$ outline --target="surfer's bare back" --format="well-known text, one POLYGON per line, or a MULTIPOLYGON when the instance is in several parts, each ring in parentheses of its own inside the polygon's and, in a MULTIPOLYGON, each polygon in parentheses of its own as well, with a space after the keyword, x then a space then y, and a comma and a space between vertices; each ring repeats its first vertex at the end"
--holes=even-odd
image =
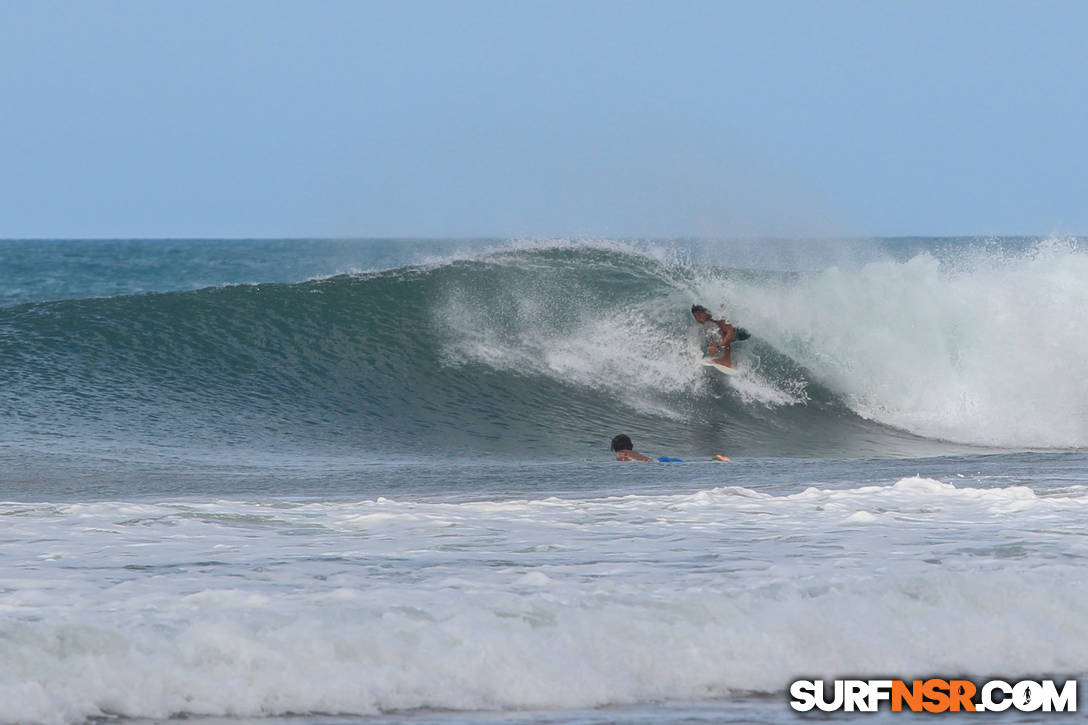
POLYGON ((653 459, 638 452, 633 450, 633 444, 629 436, 621 434, 614 437, 611 442, 611 449, 616 455, 616 461, 636 461, 651 462, 653 459))

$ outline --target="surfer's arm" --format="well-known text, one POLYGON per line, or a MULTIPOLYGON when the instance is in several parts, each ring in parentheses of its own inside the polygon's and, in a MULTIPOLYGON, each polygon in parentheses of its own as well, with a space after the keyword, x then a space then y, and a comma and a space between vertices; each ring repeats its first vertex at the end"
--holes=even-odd
POLYGON ((711 318, 709 321, 715 323, 718 327, 721 340, 719 343, 712 343, 708 344, 707 349, 708 354, 713 356, 720 354, 721 348, 725 348, 732 342, 736 335, 735 328, 730 324, 724 321, 711 318))
POLYGON ((723 346, 727 345, 733 341, 736 335, 736 330, 734 326, 724 321, 718 320, 714 320, 718 326, 722 339, 721 345, 723 346))

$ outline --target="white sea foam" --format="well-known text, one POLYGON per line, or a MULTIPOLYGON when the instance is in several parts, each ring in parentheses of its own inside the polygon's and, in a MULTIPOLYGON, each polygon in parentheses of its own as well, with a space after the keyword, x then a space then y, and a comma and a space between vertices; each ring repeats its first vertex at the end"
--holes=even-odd
POLYGON ((419 707, 470 709, 587 706, 658 699, 726 696, 735 691, 780 692, 794 676, 1087 673, 1088 665, 1088 585, 1081 574, 1088 499, 1083 490, 1045 497, 1025 487, 972 488, 920 477, 844 490, 814 487, 786 496, 734 485, 681 495, 447 503, 403 502, 385 499, 349 503, 243 502, 0 504, 4 527, 0 572, 0 723, 75 723, 104 714, 151 718, 180 713, 234 716, 309 712, 364 713, 419 707))
POLYGON ((1088 377, 1083 371, 1088 352, 1088 254, 1071 242, 1052 239, 1020 254, 998 253, 989 248, 971 249, 952 262, 924 253, 905 262, 877 261, 852 269, 832 268, 784 282, 733 281, 727 290, 735 311, 768 342, 795 359, 862 416, 930 437, 995 446, 1078 447, 1088 445, 1088 377))

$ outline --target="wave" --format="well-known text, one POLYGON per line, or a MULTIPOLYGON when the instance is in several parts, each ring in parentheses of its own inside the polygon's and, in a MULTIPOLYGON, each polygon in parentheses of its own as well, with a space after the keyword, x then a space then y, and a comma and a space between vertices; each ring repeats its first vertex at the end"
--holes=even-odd
MULTIPOLYGON (((158 613, 133 617, 133 612, 74 622, 6 622, 0 630, 16 655, 15 681, 0 685, 5 704, 0 724, 77 723, 111 717, 166 718, 177 715, 252 717, 312 713, 368 715, 417 709, 485 710, 593 707, 669 699, 710 699, 752 693, 784 693, 791 678, 904 674, 906 678, 940 672, 1029 677, 1041 672, 1084 672, 1082 602, 1088 588, 1069 572, 1064 583, 1032 572, 947 573, 898 577, 883 573, 849 587, 782 586, 776 591, 734 596, 708 591, 658 593, 638 603, 600 601, 587 604, 514 594, 411 597, 403 607, 381 607, 352 590, 285 598, 235 589, 200 592, 157 601, 158 613), (976 642, 982 646, 946 652, 949 642, 976 642), (979 612, 970 606, 997 599, 1004 605, 979 612), (1027 635, 1037 646, 1023 647, 1027 635)), ((548 576, 529 573, 520 584, 523 591, 548 587, 548 576)))
POLYGON ((368 454, 402 451, 570 458, 601 454, 614 433, 628 432, 639 446, 675 455, 906 455, 949 450, 948 445, 1057 448, 1088 446, 1088 378, 1082 372, 1088 328, 1088 256, 1072 243, 1051 241, 1016 253, 976 246, 951 256, 931 253, 800 273, 772 272, 695 264, 682 253, 619 245, 525 245, 423 265, 288 284, 237 285, 178 292, 34 303, 0 309, 0 424, 10 437, 77 436, 183 445, 346 448, 368 454), (697 364, 705 340, 687 312, 692 302, 704 303, 749 328, 754 338, 734 348, 742 375, 729 380, 697 364))
POLYGON ((923 436, 989 446, 1026 447, 1084 447, 1088 442, 1088 382, 1084 361, 1088 352, 1088 255, 1072 240, 1048 240, 1017 252, 991 246, 965 248, 948 255, 921 253, 905 261, 875 261, 856 270, 832 268, 786 282, 738 281, 731 290, 739 313, 759 327, 770 346, 803 363, 810 377, 828 387, 858 415, 923 436))
POLYGON ((973 678, 1084 674, 1086 585, 1076 555, 1086 497, 1083 486, 1042 494, 1021 486, 974 489, 914 476, 891 485, 808 490, 778 496, 735 485, 678 495, 433 503, 381 499, 345 502, 196 502, 0 503, 13 531, 20 590, 9 592, 0 631, 8 657, 0 673, 0 723, 79 723, 104 717, 259 716, 312 713, 368 714, 421 708, 471 710, 589 707, 669 699, 706 699, 754 692, 780 695, 798 677, 969 675, 973 678))

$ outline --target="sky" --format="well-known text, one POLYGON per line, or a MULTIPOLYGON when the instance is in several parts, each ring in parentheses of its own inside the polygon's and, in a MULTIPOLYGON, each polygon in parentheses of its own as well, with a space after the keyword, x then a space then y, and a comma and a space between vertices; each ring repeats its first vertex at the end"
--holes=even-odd
POLYGON ((973 1, 614 2, 516 1, 280 2, 265 0, 159 2, 0 0, 0 238, 265 237, 776 237, 1088 234, 1088 3, 973 1))

